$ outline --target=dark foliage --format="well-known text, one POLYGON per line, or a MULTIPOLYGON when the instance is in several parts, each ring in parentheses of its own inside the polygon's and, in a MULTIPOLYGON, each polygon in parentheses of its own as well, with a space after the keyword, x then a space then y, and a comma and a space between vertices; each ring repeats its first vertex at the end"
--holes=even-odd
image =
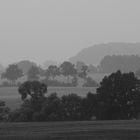
POLYGON ((45 120, 43 121, 63 121, 65 119, 64 116, 64 108, 62 104, 61 99, 56 95, 58 94, 54 93, 52 94, 46 98, 45 102, 44 102, 42 107, 41 112, 43 115, 43 117, 41 117, 45 120))
POLYGON ((99 88, 97 88, 97 94, 88 93, 86 97, 81 97, 75 94, 71 94, 62 96, 63 97, 58 97, 55 93, 50 95, 46 97, 44 95, 47 89, 45 85, 39 82, 27 82, 23 84, 19 87, 19 91, 21 94, 24 101, 22 105, 19 109, 15 111, 10 114, 9 120, 14 121, 67 121, 90 120, 94 117, 98 120, 117 120, 136 119, 139 117, 140 109, 140 82, 135 76, 133 72, 127 73, 123 73, 119 71, 113 73, 107 77, 105 77, 100 84, 99 88), (28 94, 31 98, 26 98, 28 94))
POLYGON ((93 94, 89 93, 86 98, 82 98, 79 96, 75 94, 71 94, 60 97, 59 98, 55 92, 47 97, 41 97, 36 100, 33 99, 35 98, 30 98, 25 100, 20 108, 16 110, 11 112, 9 116, 9 121, 20 122, 24 122, 43 121, 67 121, 86 120, 90 120, 94 115, 95 111, 95 107, 96 101, 93 94))
POLYGON ((81 97, 75 94, 68 94, 70 95, 66 95, 62 96, 62 104, 64 108, 64 116, 65 120, 70 120, 68 121, 77 120, 81 120, 82 118, 81 119, 82 113, 81 115, 82 109, 82 105, 81 107, 82 101, 81 97))
POLYGON ((97 98, 96 94, 88 93, 86 97, 84 99, 83 97, 82 106, 82 116, 83 118, 81 119, 86 120, 91 120, 93 116, 94 118, 96 113, 97 107, 97 98))
POLYGON ((47 91, 47 86, 44 84, 38 81, 28 81, 20 85, 19 90, 20 95, 21 93, 21 97, 23 101, 23 103, 19 109, 14 111, 13 113, 12 111, 9 117, 9 120, 12 121, 21 121, 25 122, 32 121, 42 121, 42 120, 41 116, 40 111, 42 108, 44 101, 45 103, 46 96, 45 98, 45 94, 47 91), (26 98, 29 96, 30 96, 30 98, 26 98))
POLYGON ((45 96, 46 91, 47 93, 47 88, 46 84, 42 83, 38 81, 26 81, 28 82, 23 82, 25 83, 21 84, 18 90, 21 95, 21 96, 23 100, 27 98, 28 94, 32 99, 38 99, 45 96))
POLYGON ((5 106, 5 102, 0 100, 0 122, 7 121, 9 113, 9 108, 5 106))
POLYGON ((97 111, 98 109, 97 118, 98 119, 109 119, 107 120, 114 119, 129 119, 134 118, 138 115, 139 111, 137 109, 136 111, 137 105, 135 104, 140 104, 140 100, 137 100, 140 98, 139 83, 138 79, 135 77, 134 73, 130 72, 131 73, 122 73, 119 71, 115 72, 117 73, 113 73, 109 76, 104 78, 102 82, 101 81, 100 86, 97 90, 97 94, 98 106, 97 111))

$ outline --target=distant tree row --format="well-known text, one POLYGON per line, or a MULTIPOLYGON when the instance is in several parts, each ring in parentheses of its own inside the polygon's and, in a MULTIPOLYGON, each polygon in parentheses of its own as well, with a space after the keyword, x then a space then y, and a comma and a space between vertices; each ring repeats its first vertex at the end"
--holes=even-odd
POLYGON ((96 86, 98 85, 95 80, 91 78, 90 75, 95 74, 106 73, 108 74, 114 72, 119 69, 123 72, 131 72, 129 71, 135 72, 136 76, 140 78, 140 57, 136 55, 130 55, 132 56, 124 55, 111 55, 113 56, 106 55, 102 60, 99 66, 96 67, 92 65, 87 65, 83 62, 78 61, 76 64, 72 64, 71 62, 67 61, 65 61, 61 64, 59 66, 55 65, 49 65, 47 69, 43 69, 35 64, 36 63, 25 61, 23 61, 17 64, 13 64, 8 66, 8 67, 4 73, 2 73, 1 77, 6 79, 9 81, 4 81, 3 84, 5 86, 12 85, 10 86, 16 85, 20 85, 20 80, 17 80, 23 76, 27 79, 23 81, 29 80, 27 81, 32 81, 36 80, 44 82, 49 86, 66 86, 64 87, 71 86, 77 86, 80 78, 82 78, 84 82, 83 86, 96 86), (66 78, 67 80, 64 79, 66 78), (62 79, 64 80, 59 80, 62 79), (7 82, 10 81, 9 83, 7 82))
MULTIPOLYGON (((10 85, 16 85, 16 82, 17 80, 25 75, 27 76, 27 80, 30 81, 42 81, 46 83, 50 86, 77 86, 78 84, 78 77, 83 78, 89 87, 91 85, 91 81, 93 83, 94 81, 95 85, 94 86, 98 85, 97 84, 95 81, 90 78, 90 81, 87 75, 88 71, 88 66, 78 63, 81 65, 77 65, 77 67, 73 64, 67 61, 64 61, 59 67, 55 65, 51 65, 45 70, 35 65, 32 65, 25 74, 22 69, 16 64, 9 65, 9 66, 4 73, 2 73, 1 77, 4 78, 5 78, 10 81, 11 81, 10 85), (61 82, 55 78, 62 75, 65 77, 67 77, 67 82, 61 82), (90 83, 88 84, 89 81, 90 83)), ((6 86, 6 83, 5 84, 6 86)))
MULTIPOLYGON (((10 81, 10 85, 15 85, 17 80, 22 77, 24 76, 28 77, 25 79, 30 81, 37 80, 41 80, 44 78, 45 81, 49 81, 46 83, 50 84, 55 85, 68 85, 64 82, 60 82, 56 77, 63 75, 65 77, 67 77, 67 82, 70 86, 70 82, 72 82, 72 78, 73 79, 75 83, 76 79, 76 78, 80 78, 79 77, 85 80, 85 81, 89 81, 88 75, 90 74, 103 73, 112 73, 116 71, 116 70, 120 70, 123 72, 129 72, 131 71, 136 73, 136 76, 140 77, 140 57, 137 55, 111 55, 113 56, 107 55, 101 60, 100 64, 96 67, 92 65, 85 64, 84 62, 78 61, 75 65, 68 61, 63 62, 62 64, 58 66, 56 65, 50 65, 47 67, 49 68, 43 69, 35 64, 35 63, 28 61, 22 61, 16 64, 12 64, 8 66, 8 67, 3 74, 2 72, 1 78, 5 78, 10 81)), ((8 82, 4 82, 4 85, 8 84, 8 82)), ((74 84, 76 87, 76 83, 73 84, 71 83, 72 87, 74 84)), ((91 81, 94 82, 96 81, 91 81)), ((78 79, 77 80, 78 83, 78 79)))
POLYGON ((112 55, 113 56, 108 55, 104 57, 101 61, 99 66, 98 67, 99 71, 103 73, 110 73, 114 72, 119 69, 120 70, 123 72, 136 72, 139 68, 140 70, 140 57, 137 55, 112 55))
POLYGON ((10 82, 11 80, 11 85, 13 85, 14 86, 17 79, 23 76, 23 74, 22 70, 17 67, 19 66, 12 64, 14 65, 9 65, 9 66, 3 74, 2 72, 1 78, 5 78, 9 80, 10 82))

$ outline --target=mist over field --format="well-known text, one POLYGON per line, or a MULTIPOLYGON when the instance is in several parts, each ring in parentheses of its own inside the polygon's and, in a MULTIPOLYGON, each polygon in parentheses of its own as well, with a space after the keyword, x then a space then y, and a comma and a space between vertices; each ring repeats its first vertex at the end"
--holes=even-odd
POLYGON ((54 140, 58 139, 65 140, 88 140, 108 140, 140 140, 140 46, 140 1, 136 0, 46 0, 1 0, 0 3, 0 140, 11 140, 20 139, 25 140, 29 139, 38 140, 54 140))
MULTIPOLYGON (((98 44, 113 42, 128 42, 133 43, 140 42, 140 31, 140 19, 139 15, 140 11, 139 7, 140 3, 138 0, 122 0, 104 0, 100 1, 96 0, 80 0, 76 1, 72 0, 68 1, 62 0, 57 1, 57 0, 48 1, 40 0, 25 0, 23 1, 13 0, 0 1, 0 39, 1 37, 0 46, 0 61, 4 66, 13 63, 23 60, 28 60, 36 62, 38 64, 42 65, 45 61, 50 60, 56 61, 60 63, 74 56, 83 49, 93 45, 98 44)), ((97 57, 93 62, 97 65, 99 63, 98 54, 96 53, 94 58, 97 57)), ((95 48, 95 52, 99 50, 99 52, 103 50, 95 48)), ((132 44, 128 44, 129 46, 132 44)))

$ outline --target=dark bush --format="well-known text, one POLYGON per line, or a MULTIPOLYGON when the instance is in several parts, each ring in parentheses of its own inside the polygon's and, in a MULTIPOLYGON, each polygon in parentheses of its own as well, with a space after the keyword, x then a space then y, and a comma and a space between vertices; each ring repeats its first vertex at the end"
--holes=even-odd
POLYGON ((119 71, 115 72, 117 73, 113 73, 107 77, 104 78, 100 84, 100 86, 97 90, 97 94, 98 108, 97 107, 98 113, 95 115, 97 115, 97 119, 101 119, 105 120, 105 119, 109 120, 113 119, 117 120, 118 119, 129 119, 134 118, 138 115, 140 110, 136 109, 140 103, 140 94, 139 88, 140 86, 139 81, 132 72, 128 73, 122 73, 119 71))
POLYGON ((82 119, 85 120, 91 120, 93 116, 94 118, 96 113, 97 107, 97 95, 96 94, 88 93, 86 97, 84 99, 83 97, 82 104, 82 119))
POLYGON ((82 118, 82 98, 79 96, 75 94, 68 94, 70 95, 66 95, 62 96, 62 104, 64 108, 64 116, 65 120, 72 120, 70 121, 75 120, 81 120, 82 118))

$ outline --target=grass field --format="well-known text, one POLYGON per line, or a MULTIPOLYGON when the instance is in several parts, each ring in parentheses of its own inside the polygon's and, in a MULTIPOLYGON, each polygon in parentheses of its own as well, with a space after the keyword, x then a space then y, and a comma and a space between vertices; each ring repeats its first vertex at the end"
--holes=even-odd
MULTIPOLYGON (((0 90, 0 100, 2 100, 6 102, 6 105, 12 109, 18 108, 20 105, 22 103, 20 94, 18 92, 18 88, 16 87, 1 87, 0 90)), ((85 95, 89 92, 95 93, 96 92, 96 88, 91 88, 87 87, 89 88, 83 87, 85 88, 77 87, 48 87, 48 90, 47 95, 51 95, 49 94, 54 93, 56 92, 58 95, 59 96, 66 95, 71 93, 75 93, 79 95, 80 96, 87 96, 85 95)))
MULTIPOLYGON (((16 87, 0 87, 0 100, 1 100, 5 101, 7 106, 11 108, 9 109, 14 109, 19 107, 21 103, 22 103, 21 98, 18 92, 18 88, 16 87)), ((87 96, 85 95, 89 92, 96 93, 96 88, 76 87, 48 87, 48 91, 47 95, 52 94, 50 93, 55 93, 55 91, 58 95, 59 96, 66 95, 71 93, 75 93, 79 95, 80 96, 87 96)), ((100 82, 106 74, 101 74, 98 73, 94 74, 89 74, 88 76, 92 77, 95 81, 100 82)), ((23 77, 18 80, 20 82, 26 81, 26 77, 23 77)), ((82 86, 83 85, 83 81, 79 80, 79 86, 82 86)), ((0 79, 0 84, 4 81, 6 80, 4 79, 0 79)), ((62 76, 61 78, 63 79, 58 79, 63 81, 64 79, 67 80, 62 76)))
POLYGON ((140 121, 136 120, 132 120, 130 121, 104 121, 74 122, 58 122, 38 123, 1 123, 0 126, 0 140, 140 140, 140 121))

